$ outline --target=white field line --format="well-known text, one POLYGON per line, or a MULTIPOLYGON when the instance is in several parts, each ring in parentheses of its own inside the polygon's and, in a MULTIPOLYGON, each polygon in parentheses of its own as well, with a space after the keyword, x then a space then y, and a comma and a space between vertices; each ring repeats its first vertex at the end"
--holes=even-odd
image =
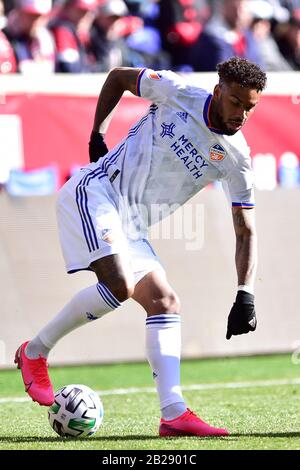
MULTIPOLYGON (((183 391, 200 391, 213 390, 232 389, 255 388, 261 388, 275 386, 296 385, 300 385, 300 378, 293 379, 286 379, 272 380, 260 381, 242 382, 201 384, 193 384, 181 387, 183 391)), ((133 388, 125 388, 106 390, 99 390, 95 391, 101 396, 126 395, 134 394, 155 393, 156 389, 153 387, 141 387, 133 388)), ((0 404, 5 403, 21 403, 30 401, 30 397, 4 397, 0 399, 0 404)))

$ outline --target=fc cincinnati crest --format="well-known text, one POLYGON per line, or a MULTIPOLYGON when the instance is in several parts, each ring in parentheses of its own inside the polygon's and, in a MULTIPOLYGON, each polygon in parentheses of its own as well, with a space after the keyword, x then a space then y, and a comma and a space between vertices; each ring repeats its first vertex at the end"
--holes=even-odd
POLYGON ((223 147, 219 144, 216 144, 211 147, 210 148, 210 160, 215 161, 222 161, 226 156, 226 152, 223 147))

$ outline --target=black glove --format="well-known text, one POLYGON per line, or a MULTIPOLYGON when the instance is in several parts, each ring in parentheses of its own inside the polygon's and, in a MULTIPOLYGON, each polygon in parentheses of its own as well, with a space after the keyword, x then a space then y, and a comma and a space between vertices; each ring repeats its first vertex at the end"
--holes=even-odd
POLYGON ((89 150, 90 162, 97 162, 99 158, 103 157, 104 156, 108 153, 108 149, 105 143, 103 135, 95 131, 92 131, 90 138, 89 145, 89 150))
POLYGON ((229 314, 228 319, 226 339, 229 340, 232 335, 238 335, 247 333, 256 329, 257 323, 255 312, 254 301, 254 295, 244 291, 238 291, 235 302, 229 314))

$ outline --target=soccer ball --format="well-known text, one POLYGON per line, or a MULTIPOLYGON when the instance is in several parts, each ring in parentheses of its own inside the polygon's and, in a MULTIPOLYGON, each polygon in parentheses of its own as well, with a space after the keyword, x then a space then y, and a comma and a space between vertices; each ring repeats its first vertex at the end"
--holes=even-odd
POLYGON ((102 422, 104 413, 102 402, 97 394, 91 389, 85 385, 71 384, 59 389, 55 394, 55 400, 48 412, 48 417, 50 424, 54 431, 62 437, 85 437, 93 435, 99 428, 102 422))

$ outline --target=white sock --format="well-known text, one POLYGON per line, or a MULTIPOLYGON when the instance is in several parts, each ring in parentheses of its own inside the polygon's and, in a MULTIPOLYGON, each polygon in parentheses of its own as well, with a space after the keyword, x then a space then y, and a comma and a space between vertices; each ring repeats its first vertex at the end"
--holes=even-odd
POLYGON ((187 408, 184 402, 177 402, 162 409, 161 412, 162 418, 166 420, 172 420, 183 414, 187 409, 187 408))
POLYGON ((25 351, 27 356, 32 359, 37 358, 41 355, 45 357, 57 342, 64 336, 73 330, 83 325, 99 318, 121 305, 121 304, 104 284, 98 282, 98 284, 84 289, 77 293, 69 303, 45 326, 33 340, 29 342, 25 351))
POLYGON ((163 419, 174 419, 183 413, 186 409, 180 386, 180 366, 181 344, 181 320, 179 315, 175 314, 162 314, 149 317, 146 320, 146 355, 152 369, 160 402, 160 407, 163 419))
POLYGON ((26 347, 26 348, 25 352, 27 357, 31 359, 36 359, 40 356, 47 358, 49 354, 50 350, 50 348, 46 347, 42 342, 39 337, 40 336, 37 336, 31 340, 26 347))

